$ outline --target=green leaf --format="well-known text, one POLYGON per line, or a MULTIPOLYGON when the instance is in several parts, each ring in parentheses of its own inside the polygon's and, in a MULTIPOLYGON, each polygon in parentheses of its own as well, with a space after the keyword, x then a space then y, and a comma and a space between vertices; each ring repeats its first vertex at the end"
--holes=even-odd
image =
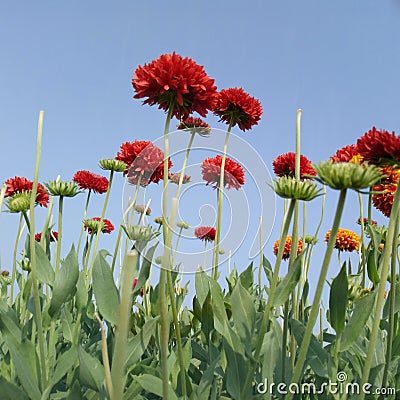
POLYGON ((61 310, 61 314, 60 318, 62 327, 62 334, 64 339, 70 342, 74 341, 73 340, 74 330, 75 325, 72 318, 72 314, 65 307, 61 310))
POLYGON ((241 279, 236 285, 231 295, 232 317, 234 324, 234 328, 246 348, 248 354, 251 354, 251 340, 255 328, 256 310, 253 298, 241 284, 241 279))
POLYGON ((337 334, 342 333, 344 329, 346 312, 347 305, 348 299, 348 280, 346 270, 346 263, 344 263, 338 275, 333 279, 330 290, 329 307, 329 321, 331 325, 335 330, 337 334))
POLYGON ((250 393, 246 393, 242 397, 242 391, 244 388, 245 381, 244 377, 246 377, 249 367, 249 360, 233 349, 225 338, 223 338, 223 345, 226 355, 228 361, 226 368, 226 384, 227 390, 231 396, 235 400, 240 400, 244 398, 250 398, 250 393))
POLYGON ((86 288, 84 275, 83 271, 79 273, 79 275, 78 280, 76 286, 76 296, 75 294, 76 302, 76 306, 78 310, 83 310, 87 306, 88 296, 88 292, 86 288))
MULTIPOLYGON (((400 311, 400 284, 398 281, 395 285, 395 296, 394 313, 396 313, 400 311)), ((391 292, 390 290, 387 296, 387 300, 385 303, 383 310, 383 319, 387 319, 389 317, 391 292)))
POLYGON ((211 295, 210 292, 207 296, 206 300, 205 300, 202 308, 201 323, 201 329, 205 336, 208 343, 210 333, 214 328, 213 310, 212 305, 211 299, 211 295))
POLYGON ((200 270, 196 272, 195 279, 196 296, 200 305, 201 309, 207 297, 207 296, 210 289, 209 284, 209 280, 207 275, 204 270, 200 270))
POLYGON ((42 248, 39 243, 35 241, 36 265, 36 275, 39 282, 52 286, 54 281, 55 274, 50 262, 45 252, 42 248))
POLYGON ((19 342, 21 342, 21 331, 19 327, 19 323, 16 317, 14 310, 7 305, 5 301, 0 300, 0 332, 4 335, 8 335, 10 336, 19 342))
POLYGON ((283 278, 279 284, 276 289, 276 293, 275 297, 273 301, 273 306, 277 307, 283 305, 288 299, 292 291, 296 286, 300 278, 301 274, 301 266, 302 254, 300 254, 295 260, 289 270, 288 274, 283 278))
POLYGON ((5 336, 5 341, 9 349, 12 360, 17 374, 23 388, 32 400, 41 400, 41 395, 38 383, 38 362, 35 347, 30 341, 22 340, 19 344, 12 338, 5 336))
POLYGON ((219 333, 223 335, 225 330, 225 326, 228 322, 223 296, 221 288, 218 283, 214 280, 208 276, 210 286, 211 302, 214 318, 214 327, 219 333))
POLYGON ((119 302, 119 296, 118 291, 115 285, 114 279, 109 265, 99 253, 96 257, 93 268, 93 289, 97 307, 105 320, 115 325, 117 324, 117 313, 119 302))
POLYGON ((204 372, 202 376, 198 386, 196 390, 196 397, 194 398, 201 399, 208 399, 209 397, 212 386, 214 379, 214 372, 219 359, 215 359, 204 372))
POLYGON ((1 399, 4 400, 29 400, 29 398, 19 387, 3 378, 4 377, 0 376, 0 387, 1 399))
POLYGON ((145 324, 144 324, 139 332, 132 339, 128 341, 126 348, 126 353, 127 367, 133 366, 138 362, 145 351, 152 336, 155 336, 157 324, 159 317, 148 320, 145 324))
POLYGON ((268 280, 270 284, 272 280, 273 272, 272 267, 268 259, 263 254, 263 268, 267 278, 268 280))
POLYGON ((239 276, 242 286, 247 290, 249 290, 253 285, 253 276, 254 278, 253 271, 253 262, 250 263, 250 264, 239 276))
POLYGON ((134 299, 139 293, 144 286, 149 277, 150 272, 153 258, 155 250, 158 244, 157 242, 156 244, 151 247, 147 252, 143 260, 140 270, 137 283, 134 289, 132 295, 134 299))
MULTIPOLYGON (((134 376, 134 378, 140 385, 144 390, 150 393, 152 393, 158 396, 162 397, 162 380, 158 377, 148 374, 138 376, 134 376)), ((172 400, 176 400, 178 399, 171 386, 169 386, 168 394, 168 398, 172 400)))
POLYGON ((56 364, 56 368, 53 375, 50 380, 46 389, 42 395, 42 400, 47 400, 50 393, 52 389, 67 373, 71 369, 75 363, 78 356, 77 347, 71 347, 58 358, 56 364))
POLYGON ((83 350, 80 346, 78 350, 79 358, 79 370, 80 382, 84 385, 96 391, 96 392, 100 391, 102 385, 105 378, 104 370, 103 366, 98 359, 89 354, 83 350))
MULTIPOLYGON (((307 352, 307 358, 306 364, 309 364, 315 373, 319 376, 325 378, 329 378, 330 374, 329 375, 330 370, 333 365, 333 361, 329 353, 323 348, 321 344, 312 334, 309 346, 307 352)), ((303 340, 305 329, 304 325, 295 319, 290 319, 291 330, 294 335, 296 340, 300 347, 303 340)))
POLYGON ((380 281, 380 279, 377 267, 377 251, 375 250, 369 250, 368 254, 367 263, 367 268, 368 276, 371 281, 374 285, 377 285, 380 281))
POLYGON ((355 303, 355 307, 353 312, 348 323, 345 327, 344 331, 342 335, 341 345, 340 347, 342 351, 344 351, 351 347, 354 342, 359 338, 362 333, 371 314, 375 303, 376 291, 372 291, 360 299, 355 303))
POLYGON ((77 254, 73 245, 69 253, 63 262, 54 283, 52 295, 48 312, 51 317, 57 316, 62 305, 70 298, 74 296, 79 275, 79 263, 77 254))

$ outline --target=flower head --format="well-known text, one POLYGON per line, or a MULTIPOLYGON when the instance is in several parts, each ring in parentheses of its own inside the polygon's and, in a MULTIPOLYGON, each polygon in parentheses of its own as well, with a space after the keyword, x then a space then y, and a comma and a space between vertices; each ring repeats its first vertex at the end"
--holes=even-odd
POLYGON ((160 225, 162 225, 164 221, 164 219, 161 215, 161 217, 158 217, 154 218, 154 222, 160 225))
POLYGON ((107 170, 117 172, 123 172, 126 170, 127 166, 124 162, 119 160, 113 159, 102 159, 99 161, 99 165, 103 170, 107 170))
MULTIPOLYGON (((366 227, 369 223, 369 222, 368 218, 364 217, 363 220, 364 227, 365 225, 366 227)), ((371 220, 370 224, 376 226, 378 225, 377 221, 373 220, 371 220)), ((357 224, 361 225, 361 218, 359 217, 356 222, 357 222, 357 224)))
POLYGON ((209 110, 213 108, 215 100, 216 87, 213 80, 206 73, 204 68, 188 57, 184 58, 174 52, 171 54, 163 54, 157 59, 143 66, 138 66, 133 75, 132 83, 135 93, 134 98, 145 98, 143 104, 153 105, 158 104, 158 108, 167 111, 171 110, 173 116, 179 119, 184 118, 195 112, 204 117, 209 110))
MULTIPOLYGON (((228 189, 234 188, 238 190, 244 183, 245 181, 244 171, 240 164, 231 159, 226 156, 224 171, 224 186, 227 186, 228 189)), ((218 155, 214 158, 208 158, 203 161, 201 165, 202 171, 202 178, 209 184, 213 184, 214 189, 219 186, 221 172, 222 156, 218 155)))
POLYGON ((365 133, 362 137, 357 140, 357 148, 360 154, 367 162, 378 165, 391 165, 400 163, 400 136, 396 136, 394 132, 390 133, 385 130, 377 130, 374 126, 372 129, 365 133))
POLYGON ((359 153, 359 152, 356 145, 352 144, 353 145, 348 145, 336 151, 335 155, 334 155, 330 157, 330 160, 335 163, 344 162, 349 162, 359 164, 362 162, 363 158, 359 153))
POLYGON ((348 162, 333 163, 332 161, 323 161, 314 166, 319 177, 319 181, 329 186, 334 189, 352 189, 357 190, 369 187, 379 180, 381 175, 378 169, 374 166, 365 164, 361 165, 348 162))
MULTIPOLYGON (((290 255, 290 252, 292 244, 292 236, 287 236, 285 241, 285 245, 283 255, 282 257, 284 261, 285 260, 289 259, 290 255)), ((277 255, 278 253, 280 243, 280 239, 279 239, 274 243, 273 250, 274 254, 277 255)), ((301 253, 303 245, 302 239, 298 239, 297 250, 297 256, 301 253)))
MULTIPOLYGON (((181 174, 179 173, 174 173, 169 175, 169 180, 172 182, 170 183, 179 184, 179 182, 181 174)), ((191 176, 184 174, 182 181, 182 184, 185 184, 190 182, 191 180, 191 176)))
MULTIPOLYGON (((273 161, 273 165, 274 173, 279 177, 287 176, 291 177, 295 177, 295 162, 296 154, 293 152, 289 152, 279 156, 273 161)), ((300 178, 302 179, 306 178, 305 175, 309 175, 314 176, 317 174, 311 164, 311 162, 308 158, 303 155, 300 155, 300 178)))
POLYGON ((188 229, 190 227, 188 223, 183 221, 178 221, 176 225, 181 229, 188 229))
MULTIPOLYGON (((340 251, 346 251, 351 252, 359 249, 360 242, 360 238, 357 234, 350 230, 339 228, 336 236, 335 247, 337 249, 340 251)), ((325 241, 328 242, 331 234, 331 229, 325 234, 325 241)))
MULTIPOLYGON (((7 187, 5 193, 5 197, 11 197, 18 193, 27 192, 31 192, 33 187, 33 182, 23 177, 14 176, 16 177, 8 179, 5 183, 7 187)), ((36 204, 41 205, 39 206, 47 207, 49 200, 49 194, 42 184, 38 183, 36 197, 36 204)))
POLYGON ((400 177, 400 170, 393 167, 387 167, 385 168, 381 168, 382 176, 381 180, 376 184, 372 188, 374 193, 372 197, 373 204, 375 208, 382 212, 386 217, 390 217, 392 206, 394 201, 394 197, 400 177))
POLYGON ((114 229, 114 227, 111 222, 107 219, 103 219, 103 221, 102 222, 100 217, 95 217, 93 218, 87 219, 83 221, 84 226, 85 230, 87 230, 89 234, 97 234, 99 228, 101 232, 104 233, 110 234, 114 229))
POLYGON ((224 89, 217 94, 216 103, 213 111, 215 115, 219 116, 221 121, 225 122, 231 125, 232 127, 236 125, 243 131, 251 129, 253 125, 257 125, 262 115, 262 107, 260 102, 256 98, 252 97, 241 88, 234 87, 236 88, 224 89))
POLYGON ((271 186, 277 195, 283 198, 301 200, 306 201, 310 201, 317 197, 321 194, 321 189, 318 188, 316 183, 311 181, 307 179, 302 181, 297 180, 292 177, 283 176, 283 177, 274 180, 273 184, 271 186))
POLYGON ((97 174, 91 172, 86 170, 80 170, 75 173, 72 179, 78 185, 80 189, 85 190, 91 190, 96 193, 102 194, 107 192, 108 188, 109 182, 107 178, 97 174))
MULTIPOLYGON (((140 182, 140 185, 145 187, 152 182, 157 183, 164 178, 164 153, 156 146, 152 144, 146 146, 135 158, 133 162, 130 164, 128 172, 128 182, 135 185, 140 182)), ((172 162, 168 158, 168 171, 172 166, 172 162)))
POLYGON ((151 208, 149 207, 145 208, 147 207, 143 205, 135 205, 135 211, 140 214, 143 214, 146 210, 146 215, 151 215, 151 208))
POLYGON ((24 191, 20 193, 15 193, 12 197, 8 197, 7 200, 6 205, 9 210, 9 212, 13 213, 26 212, 30 207, 30 200, 31 196, 29 191, 24 191))
POLYGON ((124 176, 128 171, 128 170, 132 165, 138 155, 148 146, 153 143, 149 141, 144 141, 136 140, 132 142, 126 142, 121 145, 119 150, 115 159, 124 162, 127 166, 124 172, 124 176))
MULTIPOLYGON (((50 234, 50 242, 54 242, 58 240, 58 232, 55 231, 51 231, 50 234)), ((34 237, 35 239, 35 241, 39 242, 41 241, 42 233, 40 232, 38 233, 36 233, 34 237)))
POLYGON ((216 231, 215 228, 208 226, 203 226, 196 228, 194 232, 195 236, 199 239, 206 242, 208 241, 211 242, 215 240, 216 231))
POLYGON ((45 185, 49 191, 53 196, 73 197, 80 193, 79 189, 77 184, 73 182, 62 181, 56 180, 55 180, 45 183, 45 185))
POLYGON ((126 226, 122 226, 129 239, 132 240, 146 243, 155 238, 161 233, 157 231, 156 231, 150 226, 132 225, 130 224, 126 226))
POLYGON ((199 118, 195 118, 190 116, 186 118, 181 120, 177 127, 178 130, 183 130, 188 131, 192 133, 197 133, 203 136, 209 135, 211 131, 211 129, 210 125, 201 119, 199 118))

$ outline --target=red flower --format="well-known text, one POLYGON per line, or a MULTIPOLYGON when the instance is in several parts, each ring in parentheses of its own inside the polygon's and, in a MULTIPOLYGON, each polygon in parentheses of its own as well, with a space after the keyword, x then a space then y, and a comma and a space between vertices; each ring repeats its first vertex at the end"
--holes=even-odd
POLYGON ((400 170, 392 167, 387 167, 381 169, 383 176, 380 182, 376 184, 372 188, 374 192, 378 192, 373 194, 372 199, 374 207, 383 213, 386 217, 390 217, 392 206, 394 201, 394 197, 400 177, 400 170))
POLYGON ((352 144, 353 145, 348 145, 336 151, 335 155, 334 155, 330 157, 330 160, 335 163, 344 162, 348 162, 359 163, 362 161, 362 157, 359 153, 358 149, 356 145, 352 144))
POLYGON ((365 161, 375 164, 380 165, 398 163, 400 163, 400 136, 396 136, 394 132, 390 133, 385 130, 378 130, 374 127, 357 140, 357 149, 365 161))
POLYGON ((243 130, 243 131, 251 129, 252 126, 257 124, 261 117, 262 113, 262 107, 259 101, 245 92, 242 88, 238 88, 225 89, 221 90, 217 95, 216 104, 213 110, 214 114, 220 117, 220 121, 224 121, 232 126, 238 125, 239 129, 243 130))
MULTIPOLYGON (((84 226, 85 230, 87 230, 89 234, 96 234, 101 220, 102 219, 98 217, 94 217, 86 220, 84 220, 84 226)), ((110 234, 114 229, 114 227, 112 223, 107 219, 103 219, 102 225, 101 232, 104 233, 110 234)))
POLYGON ((77 183, 80 189, 85 189, 92 190, 96 193, 101 194, 107 192, 109 183, 108 179, 105 177, 91 172, 86 170, 80 170, 82 171, 77 171, 74 175, 72 179, 75 183, 77 183))
MULTIPOLYGON (((369 222, 368 218, 365 218, 364 216, 363 221, 364 226, 366 226, 370 223, 369 222)), ((378 225, 377 221, 373 220, 371 220, 371 225, 377 226, 378 225)), ((357 220, 357 224, 361 225, 361 219, 360 216, 357 220)))
POLYGON ((211 129, 210 125, 201 119, 199 118, 195 118, 190 116, 186 118, 181 120, 177 127, 178 130, 190 130, 190 131, 199 133, 201 135, 206 135, 210 133, 211 129))
MULTIPOLYGON (((164 178, 164 153, 156 146, 150 143, 139 153, 131 164, 128 173, 128 181, 132 184, 136 185, 140 180, 140 186, 147 186, 151 182, 157 183, 164 178)), ((172 166, 172 162, 168 158, 168 171, 172 166)))
MULTIPOLYGON (((233 187, 238 190, 245 182, 244 171, 240 164, 227 157, 226 156, 224 171, 224 186, 227 186, 229 190, 233 187)), ((214 188, 219 187, 222 160, 222 156, 218 155, 214 158, 208 158, 203 161, 201 166, 202 168, 202 175, 203 179, 209 184, 214 184, 214 188)))
MULTIPOLYGON (((169 179, 172 183, 179 184, 180 176, 181 174, 179 173, 169 174, 169 179)), ((191 176, 184 174, 182 183, 185 184, 191 181, 191 176)))
MULTIPOLYGON (((132 286, 132 289, 135 289, 136 285, 137 287, 138 278, 134 278, 132 286)), ((141 288, 140 293, 139 291, 139 296, 142 297, 144 296, 144 288, 141 288)), ((148 293, 148 292, 149 291, 145 292, 148 293)))
MULTIPOLYGON (((31 191, 33 187, 33 182, 23 177, 14 176, 16 177, 8 179, 5 183, 7 187, 5 193, 5 197, 12 197, 14 194, 23 192, 24 191, 31 191)), ((47 207, 49 200, 49 195, 47 190, 42 184, 38 183, 37 189, 36 200, 36 204, 39 204, 40 206, 47 207)))
MULTIPOLYGON (((289 259, 292 242, 292 236, 287 236, 286 240, 285 241, 285 245, 283 254, 282 259, 285 260, 289 259)), ((277 255, 278 253, 280 243, 280 239, 279 239, 274 243, 273 250, 274 254, 277 255)), ((297 254, 298 255, 301 253, 303 244, 301 239, 298 239, 297 254)))
POLYGON ((133 142, 126 142, 121 145, 120 149, 115 158, 118 160, 122 161, 127 164, 127 168, 124 172, 124 175, 126 175, 130 167, 133 163, 136 158, 147 146, 152 145, 152 142, 148 141, 142 141, 136 140, 133 142))
MULTIPOLYGON (((54 231, 52 231, 50 235, 50 242, 56 242, 54 241, 58 240, 58 232, 54 231)), ((41 234, 40 232, 35 234, 35 241, 40 242, 41 238, 41 234)))
MULTIPOLYGON (((350 230, 339 228, 338 231, 335 242, 335 248, 341 251, 346 251, 351 252, 359 249, 360 242, 360 238, 357 234, 350 230)), ((325 234, 325 241, 328 242, 331 234, 331 229, 325 234)))
POLYGON ((195 236, 199 239, 207 242, 208 241, 210 242, 215 240, 216 231, 215 228, 207 226, 203 226, 196 228, 194 232, 195 236))
MULTIPOLYGON (((275 174, 280 177, 287 176, 291 177, 295 177, 295 152, 288 152, 277 157, 273 162, 273 169, 275 174)), ((300 176, 302 180, 306 177, 303 175, 310 175, 314 176, 317 174, 311 164, 311 162, 308 158, 303 155, 300 155, 300 176)))
POLYGON ((164 54, 150 63, 143 66, 138 66, 133 75, 132 84, 136 93, 134 98, 145 98, 143 104, 153 105, 158 104, 158 108, 168 112, 172 106, 172 115, 179 119, 186 117, 191 113, 196 112, 204 117, 207 113, 207 111, 213 108, 215 100, 216 87, 213 80, 206 73, 204 68, 188 57, 184 58, 174 52, 171 54, 164 54))

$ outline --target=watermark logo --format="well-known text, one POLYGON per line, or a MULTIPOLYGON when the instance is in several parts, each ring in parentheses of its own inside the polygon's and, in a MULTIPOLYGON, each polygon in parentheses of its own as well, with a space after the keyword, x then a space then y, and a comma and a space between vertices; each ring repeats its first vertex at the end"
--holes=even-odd
POLYGON ((329 380, 317 386, 316 384, 311 382, 303 383, 293 383, 287 384, 283 382, 276 383, 274 382, 269 382, 266 377, 263 382, 258 383, 256 387, 257 393, 262 394, 274 394, 278 395, 295 394, 302 394, 325 395, 331 394, 348 395, 357 395, 363 393, 369 395, 393 395, 397 392, 394 387, 379 388, 375 387, 370 383, 366 383, 362 385, 356 382, 348 382, 348 377, 347 373, 343 371, 339 371, 336 376, 336 381, 329 380))

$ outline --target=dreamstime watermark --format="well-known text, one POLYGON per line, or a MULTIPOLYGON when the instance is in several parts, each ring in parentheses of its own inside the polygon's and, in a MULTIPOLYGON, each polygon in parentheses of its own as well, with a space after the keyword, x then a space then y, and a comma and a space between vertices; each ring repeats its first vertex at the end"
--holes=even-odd
POLYGON ((268 382, 267 377, 255 387, 258 394, 273 394, 277 395, 296 394, 308 394, 319 395, 338 394, 355 395, 363 393, 367 395, 393 395, 397 392, 394 387, 387 387, 383 388, 375 387, 370 383, 360 384, 356 382, 345 382, 349 379, 345 371, 339 371, 336 377, 336 381, 329 380, 317 386, 315 383, 293 383, 287 384, 283 382, 276 383, 274 382, 268 382))

